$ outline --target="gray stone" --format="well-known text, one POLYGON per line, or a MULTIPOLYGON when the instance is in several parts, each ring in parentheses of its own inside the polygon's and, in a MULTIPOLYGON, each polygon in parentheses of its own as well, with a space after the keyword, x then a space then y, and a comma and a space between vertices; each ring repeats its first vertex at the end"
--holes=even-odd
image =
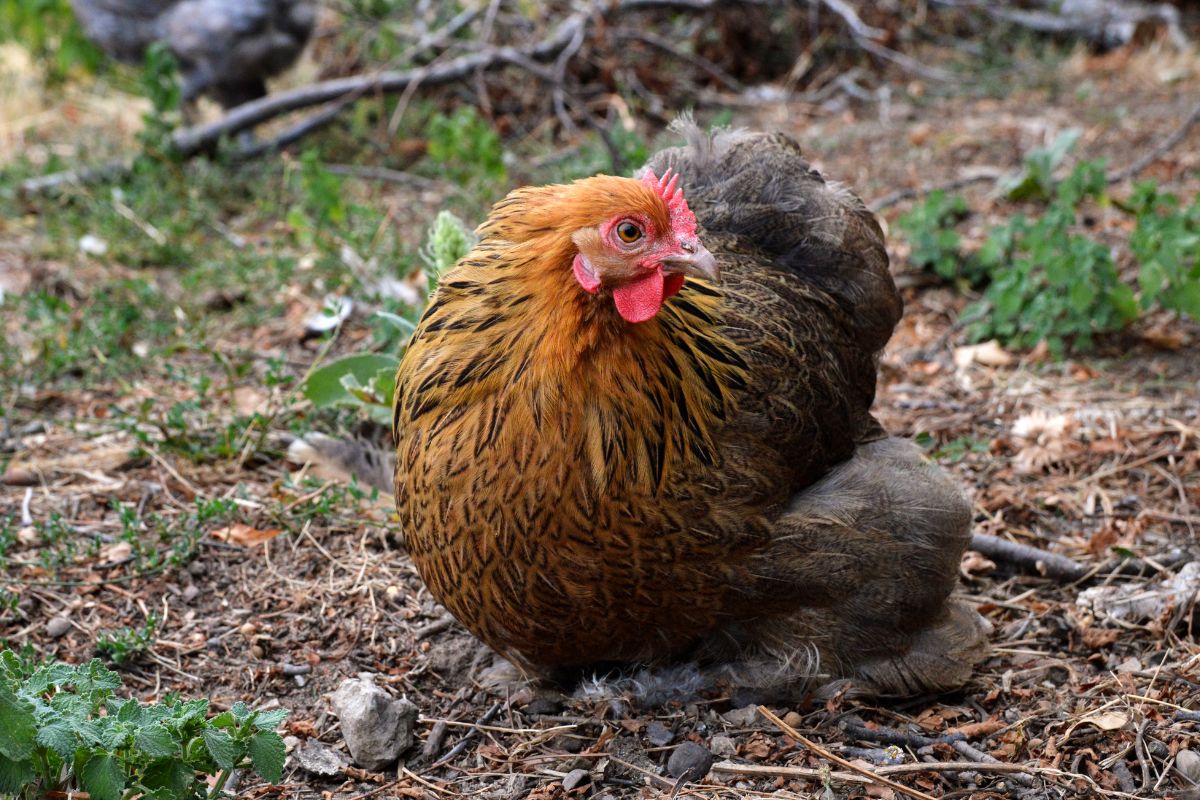
POLYGON ((362 768, 372 771, 384 770, 396 762, 400 754, 413 745, 417 708, 407 700, 393 698, 374 683, 369 674, 362 674, 358 677, 345 680, 331 697, 332 707, 340 719, 342 733, 354 762, 362 768))
POLYGON ((590 773, 585 769, 574 769, 565 776, 562 781, 563 789, 569 792, 579 787, 589 785, 592 781, 590 773))
POLYGON ((47 622, 45 628, 46 633, 49 637, 57 639, 64 635, 71 628, 71 624, 68 618, 63 616, 56 616, 47 622))
POLYGON ((1194 784, 1200 784, 1200 756, 1194 750, 1180 750, 1176 756, 1175 767, 1179 774, 1194 784))
POLYGON ((738 728, 746 728, 752 726, 755 722, 758 716, 757 705, 748 705, 747 706, 731 710, 722 715, 723 719, 729 724, 738 728))
POLYGON ((669 745, 674 739, 674 733, 662 723, 658 721, 652 721, 647 725, 645 733, 648 743, 655 747, 663 747, 669 745))
POLYGON ((532 716, 545 715, 555 715, 560 713, 562 709, 562 703, 553 697, 545 695, 540 695, 535 697, 529 702, 525 708, 525 713, 532 716))
POLYGON ((314 775, 330 777, 342 774, 348 764, 347 760, 342 755, 314 739, 309 739, 297 747, 293 755, 301 768, 314 775))
POLYGON ((699 781, 707 775, 714 761, 713 754, 706 748, 694 742, 685 741, 672 752, 667 764, 667 771, 672 777, 681 778, 690 782, 699 781))
POLYGON ((736 755, 736 744, 733 738, 725 735, 714 735, 710 741, 710 748, 712 753, 717 756, 724 758, 729 758, 736 755))

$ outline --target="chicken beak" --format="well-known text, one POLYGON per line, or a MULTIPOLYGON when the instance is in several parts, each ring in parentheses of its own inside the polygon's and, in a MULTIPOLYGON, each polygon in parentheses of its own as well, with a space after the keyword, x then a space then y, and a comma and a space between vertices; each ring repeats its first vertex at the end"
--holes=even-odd
POLYGON ((660 262, 664 273, 675 273, 716 283, 720 281, 720 273, 719 266, 715 258, 703 245, 697 241, 690 243, 684 243, 681 247, 682 252, 663 257, 660 262))

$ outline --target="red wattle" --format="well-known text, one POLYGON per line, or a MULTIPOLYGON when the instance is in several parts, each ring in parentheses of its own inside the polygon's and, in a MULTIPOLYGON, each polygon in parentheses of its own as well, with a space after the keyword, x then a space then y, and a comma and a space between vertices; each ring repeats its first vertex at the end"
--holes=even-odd
POLYGON ((664 285, 664 299, 672 297, 680 291, 685 281, 685 275, 678 273, 672 273, 665 276, 664 285))
POLYGON ((622 318, 631 323, 643 322, 652 318, 658 313, 665 298, 664 289, 664 276, 661 270, 655 268, 643 277, 613 290, 613 296, 616 307, 622 318))

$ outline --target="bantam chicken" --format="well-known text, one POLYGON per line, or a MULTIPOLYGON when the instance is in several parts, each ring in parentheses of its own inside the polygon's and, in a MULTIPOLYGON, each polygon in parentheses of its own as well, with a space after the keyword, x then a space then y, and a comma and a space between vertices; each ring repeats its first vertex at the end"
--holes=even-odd
POLYGON ((181 92, 185 104, 206 93, 226 109, 266 95, 265 79, 281 73, 296 61, 313 31, 317 4, 312 0, 71 0, 74 11, 88 37, 112 57, 125 62, 140 62, 151 44, 164 41, 179 63, 182 82, 181 92))
POLYGON ((986 624, 975 611, 950 601, 972 514, 960 488, 910 443, 888 437, 869 412, 875 394, 877 357, 902 313, 879 227, 857 197, 823 180, 787 136, 729 131, 710 136, 687 124, 688 145, 656 154, 640 179, 600 176, 565 185, 519 188, 497 204, 479 230, 480 242, 441 282, 399 366, 394 409, 396 503, 409 551, 429 589, 471 632, 526 671, 560 681, 611 668, 694 663, 766 695, 849 680, 857 693, 903 695, 959 687, 986 649, 986 624))

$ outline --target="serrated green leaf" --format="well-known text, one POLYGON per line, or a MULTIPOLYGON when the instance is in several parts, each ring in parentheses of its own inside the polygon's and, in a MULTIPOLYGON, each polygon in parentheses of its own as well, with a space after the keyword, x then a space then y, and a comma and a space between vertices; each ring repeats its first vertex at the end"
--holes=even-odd
POLYGON ((235 728, 237 725, 237 721, 232 712, 227 710, 214 716, 209 722, 210 727, 225 729, 235 728))
POLYGON ((202 735, 206 746, 215 763, 223 769, 231 769, 238 765, 242 754, 242 748, 228 733, 222 730, 209 728, 203 731, 202 735))
POLYGON ((272 731, 260 731, 250 738, 248 742, 248 751, 254 771, 271 783, 276 783, 280 780, 285 759, 285 746, 281 737, 272 731))
POLYGON ((258 711, 254 719, 254 726, 260 730, 273 730, 283 723, 290 713, 289 709, 281 708, 258 711))
POLYGON ((32 704, 19 698, 6 686, 0 685, 0 754, 19 762, 29 756, 34 746, 36 730, 32 704))
POLYGON ((139 726, 143 720, 143 714, 140 703, 135 698, 129 698, 120 704, 117 714, 117 718, 123 722, 129 722, 139 726))
POLYGON ((165 759, 154 763, 144 771, 140 781, 142 785, 156 793, 165 792, 176 798, 189 798, 195 796, 195 792, 190 791, 196 782, 195 771, 181 761, 174 759, 165 759))
POLYGON ((160 724, 155 723, 138 728, 134 738, 134 745, 145 754, 153 758, 172 756, 178 751, 178 744, 176 740, 168 730, 160 724))
POLYGON ((120 800, 125 787, 126 778, 116 759, 111 754, 95 754, 85 762, 79 774, 79 782, 82 789, 90 794, 92 800, 120 800))
POLYGON ((248 705, 242 701, 236 701, 232 705, 228 712, 239 722, 243 722, 251 716, 252 712, 248 705))
POLYGON ((36 773, 30 761, 26 760, 12 760, 0 754, 0 794, 9 795, 16 795, 28 784, 36 778, 36 773))
POLYGON ((129 723, 119 721, 112 717, 103 717, 95 721, 98 727, 101 745, 108 751, 114 751, 129 745, 136 729, 129 723))
POLYGON ((70 759, 74 754, 78 741, 77 737, 69 724, 65 721, 45 725, 38 730, 36 739, 37 743, 53 750, 65 760, 70 759))
POLYGON ((120 676, 107 668, 101 660, 93 659, 85 668, 92 690, 114 690, 120 688, 122 684, 120 676))

